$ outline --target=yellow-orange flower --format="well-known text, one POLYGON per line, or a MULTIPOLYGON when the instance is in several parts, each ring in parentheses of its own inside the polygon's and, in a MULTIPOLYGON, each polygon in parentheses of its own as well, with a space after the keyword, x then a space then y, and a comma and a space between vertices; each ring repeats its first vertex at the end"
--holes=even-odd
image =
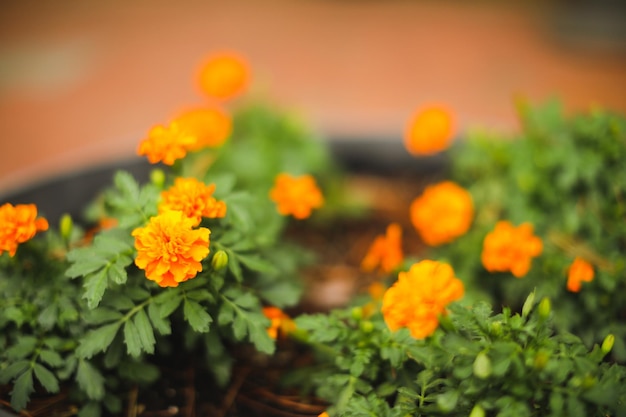
POLYGON ((243 92, 247 87, 250 81, 250 73, 248 63, 241 57, 233 53, 222 53, 210 57, 202 66, 200 72, 199 79, 201 90, 208 96, 223 100, 232 98, 243 92))
POLYGON ((320 208, 324 202, 323 196, 316 183, 314 178, 310 175, 304 175, 297 178, 285 173, 281 173, 276 177, 274 186, 270 191, 270 197, 277 205, 278 212, 283 215, 291 215, 298 219, 304 219, 310 216, 313 209, 320 208))
POLYGON ((19 204, 14 206, 10 203, 6 203, 0 207, 0 256, 3 252, 7 251, 12 258, 15 255, 18 245, 27 241, 34 237, 37 232, 47 230, 49 225, 46 219, 41 217, 37 219, 37 209, 35 204, 19 204))
POLYGON ((232 130, 232 117, 218 107, 211 107, 209 108, 196 108, 184 111, 175 118, 175 123, 177 123, 180 129, 195 137, 196 139, 195 143, 187 148, 190 150, 197 150, 204 147, 219 147, 227 140, 232 130))
POLYGON ((326 412, 322 412, 322 413, 317 416, 319 417, 330 417, 328 413, 326 412))
POLYGON ((390 273, 400 265, 404 258, 402 247, 402 230, 399 224, 393 223, 387 227, 386 234, 378 236, 374 239, 361 263, 361 268, 367 272, 372 271, 379 267, 382 272, 386 273, 390 273))
POLYGON ((568 274, 567 289, 572 292, 579 292, 581 288, 583 282, 591 282, 594 278, 594 273, 593 266, 588 262, 580 257, 576 257, 568 269, 568 274))
POLYGON ((207 185, 195 178, 189 178, 177 177, 173 186, 161 193, 161 201, 158 207, 159 213, 170 211, 182 211, 186 217, 193 219, 195 227, 200 223, 203 217, 210 218, 223 218, 226 214, 227 208, 225 203, 216 199, 212 196, 215 190, 215 184, 207 185))
POLYGON ((455 183, 447 181, 427 186, 422 194, 413 201, 410 207, 410 216, 412 223, 425 243, 432 246, 448 243, 467 232, 472 222, 474 214, 474 208, 472 198, 469 192, 455 183))
POLYGON ((442 106, 430 106, 424 108, 418 109, 410 119, 405 135, 405 147, 411 154, 418 155, 431 155, 442 151, 448 148, 454 135, 454 122, 451 112, 446 108, 442 106))
POLYGON ((150 163, 155 163, 162 162, 167 165, 173 165, 176 160, 185 157, 187 151, 194 147, 196 143, 196 138, 186 131, 181 129, 177 123, 173 122, 168 126, 158 125, 152 128, 148 133, 148 137, 141 141, 138 150, 138 154, 147 156, 150 163))
POLYGON ((385 293, 383 297, 382 313, 388 327, 393 331, 405 327, 409 329, 413 337, 420 339, 426 338, 436 330, 439 324, 439 315, 446 315, 446 306, 450 303, 461 298, 464 294, 464 285, 454 274, 452 267, 448 264, 430 260, 423 260, 411 266, 409 271, 399 273, 398 279, 385 293))
POLYGON ((167 211, 151 218, 148 224, 144 227, 137 228, 131 233, 135 238, 135 247, 138 253, 134 263, 141 269, 145 270, 146 277, 162 287, 176 287, 179 283, 195 277, 202 269, 201 261, 209 254, 209 240, 210 230, 206 228, 193 229, 194 220, 187 217, 180 211, 167 211))
POLYGON ((294 330, 295 330, 295 324, 291 318, 279 308, 272 306, 266 306, 268 307, 263 307, 262 311, 265 316, 270 319, 271 323, 267 330, 268 334, 271 338, 276 340, 279 335, 286 335, 294 330))
POLYGON ((533 234, 533 226, 529 223, 524 223, 517 227, 507 221, 499 221, 492 232, 488 233, 484 240, 481 258, 484 267, 491 272, 505 272, 510 271, 515 277, 520 278, 527 274, 531 266, 532 258, 540 255, 543 248, 542 240, 533 234))

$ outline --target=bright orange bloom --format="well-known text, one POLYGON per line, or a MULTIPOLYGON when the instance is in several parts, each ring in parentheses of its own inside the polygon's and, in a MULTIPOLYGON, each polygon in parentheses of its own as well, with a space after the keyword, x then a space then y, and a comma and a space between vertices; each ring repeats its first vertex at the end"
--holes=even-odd
POLYGON ((195 178, 187 178, 177 177, 173 186, 161 193, 161 201, 158 207, 159 213, 172 210, 177 211, 182 211, 185 216, 194 220, 194 226, 199 225, 203 217, 210 218, 223 218, 226 214, 227 208, 225 202, 216 200, 212 195, 215 190, 215 184, 207 185, 195 178))
POLYGON ((49 226, 47 220, 41 217, 37 219, 37 209, 35 204, 19 204, 14 206, 10 203, 6 203, 0 207, 0 256, 3 252, 7 251, 12 258, 15 255, 18 245, 27 241, 34 237, 37 232, 47 230, 49 226))
POLYGON ((274 186, 270 191, 270 197, 277 205, 278 212, 283 215, 292 215, 297 219, 304 219, 310 216, 313 209, 320 208, 324 202, 323 196, 316 183, 314 178, 310 175, 305 175, 298 177, 293 177, 285 173, 281 173, 276 177, 274 186))
POLYGON ((196 138, 196 142, 188 148, 191 150, 197 150, 204 147, 219 147, 227 140, 232 130, 232 118, 222 110, 216 107, 210 108, 196 108, 185 111, 175 118, 175 121, 181 129, 196 138))
POLYGON ((187 217, 180 211, 168 211, 152 217, 147 225, 133 230, 132 234, 135 238, 135 247, 138 253, 134 263, 141 269, 145 270, 146 277, 162 287, 176 287, 179 283, 195 277, 198 272, 202 271, 201 261, 209 254, 209 240, 210 230, 206 228, 191 229, 194 225, 194 220, 187 217))
POLYGON ((271 338, 276 340, 279 334, 285 335, 294 330, 295 330, 295 324, 292 319, 279 308, 271 306, 266 306, 268 307, 263 307, 262 312, 271 322, 270 326, 267 330, 268 334, 271 338))
POLYGON ((178 124, 174 122, 167 126, 157 125, 150 130, 147 137, 140 144, 138 150, 138 155, 146 155, 150 163, 154 164, 162 161, 165 165, 173 165, 174 161, 185 157, 187 151, 196 146, 196 138, 186 131, 182 130, 178 124))
POLYGON ((417 110, 410 120, 408 127, 405 134, 405 147, 411 154, 418 155, 431 155, 442 151, 448 148, 454 135, 454 122, 450 111, 444 107, 438 106, 432 106, 417 110))
POLYGON ((326 412, 324 412, 320 414, 319 413, 318 417, 330 417, 328 413, 326 412))
POLYGON ((246 89, 250 81, 250 73, 248 64, 243 58, 232 53, 223 53, 211 57, 202 67, 200 73, 199 80, 202 91, 211 97, 223 100, 235 97, 246 89))
POLYGON ((383 297, 382 312, 387 325, 393 332, 404 326, 409 329, 413 337, 420 339, 426 338, 434 332, 439 324, 439 315, 446 315, 446 306, 450 303, 461 298, 464 294, 464 287, 462 281, 455 277, 452 267, 448 264, 430 260, 424 260, 415 264, 406 272, 400 272, 397 280, 385 293, 383 297))
POLYGON ((386 235, 377 236, 369 248, 367 253, 361 263, 361 268, 365 271, 369 272, 379 267, 382 272, 386 273, 390 273, 400 265, 404 258, 402 247, 402 230, 399 224, 393 223, 387 226, 386 235))
POLYGON ((579 292, 581 288, 582 282, 591 282, 594 278, 594 273, 593 266, 588 262, 580 257, 576 257, 573 262, 570 266, 568 270, 568 274, 567 289, 572 292, 579 292))
POLYGON ((503 272, 510 271, 515 277, 520 278, 527 274, 531 266, 532 258, 541 254, 543 247, 541 239, 533 235, 533 226, 529 223, 524 223, 517 227, 507 221, 499 221, 492 232, 488 233, 484 240, 481 258, 484 267, 491 272, 503 272))
POLYGON ((474 214, 474 208, 472 198, 469 192, 455 183, 448 181, 444 181, 427 187, 422 194, 413 201, 410 207, 410 216, 412 223, 425 243, 431 246, 435 246, 447 243, 466 233, 472 222, 474 214))

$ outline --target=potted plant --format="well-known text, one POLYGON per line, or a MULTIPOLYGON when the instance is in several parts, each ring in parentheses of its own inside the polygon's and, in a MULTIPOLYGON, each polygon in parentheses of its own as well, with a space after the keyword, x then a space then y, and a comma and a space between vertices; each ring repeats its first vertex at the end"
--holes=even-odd
POLYGON ((82 203, 49 216, 42 205, 8 202, 0 208, 0 399, 7 412, 34 415, 216 416, 257 415, 403 416, 407 415, 494 416, 626 415, 626 388, 624 307, 626 227, 625 122, 620 116, 602 112, 565 119, 555 107, 519 109, 525 126, 522 137, 512 141, 478 132, 452 144, 454 128, 451 112, 439 105, 420 109, 408 126, 403 157, 414 171, 395 168, 376 176, 356 175, 355 152, 334 151, 286 113, 253 101, 234 106, 233 98, 243 93, 251 75, 242 57, 229 53, 215 56, 204 64, 199 83, 211 102, 185 111, 150 130, 137 149, 150 163, 133 163, 107 171, 112 182, 82 203), (332 282, 330 293, 348 295, 336 305, 321 305, 313 284, 332 282))

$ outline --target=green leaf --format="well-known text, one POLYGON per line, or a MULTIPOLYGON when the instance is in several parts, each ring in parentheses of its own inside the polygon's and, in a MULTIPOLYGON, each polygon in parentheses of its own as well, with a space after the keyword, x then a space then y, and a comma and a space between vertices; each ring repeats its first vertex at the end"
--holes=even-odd
POLYGON ((102 412, 101 405, 99 402, 91 401, 93 402, 89 402, 81 408, 78 414, 78 417, 101 417, 102 412))
POLYGON ((267 273, 276 273, 278 270, 275 265, 257 255, 251 255, 237 254, 237 259, 244 265, 250 269, 255 271, 267 273))
POLYGON ((118 321, 90 331, 82 338, 76 352, 77 356, 81 358, 91 358, 94 354, 105 351, 112 342, 122 323, 118 321))
POLYGON ((5 356, 9 359, 21 359, 26 357, 32 355, 34 351, 37 344, 37 338, 30 336, 23 336, 17 339, 17 343, 5 351, 5 356))
POLYGON ((88 307, 93 309, 93 308, 97 307, 101 300, 107 287, 107 269, 100 269, 95 273, 85 277, 84 287, 85 291, 83 298, 87 299, 88 307))
POLYGON ((250 342, 252 342, 257 350, 264 353, 269 354, 273 354, 276 348, 275 342, 268 334, 265 325, 258 325, 254 324, 256 325, 249 326, 249 336, 250 342))
POLYGON ((159 306, 159 314, 161 318, 165 318, 170 316, 178 307, 183 299, 181 293, 170 291, 172 292, 166 292, 167 297, 163 298, 159 298, 158 304, 159 306))
POLYGON ((64 361, 60 354, 55 351, 48 349, 44 349, 40 351, 39 356, 42 362, 46 363, 52 367, 59 367, 63 365, 64 361))
POLYGON ((142 350, 142 344, 136 326, 132 320, 127 320, 124 325, 123 334, 124 332, 124 341, 127 347, 127 353, 131 356, 136 358, 141 354, 142 350))
POLYGON ((37 379, 48 393, 57 393, 60 389, 59 384, 57 379, 52 372, 42 365, 38 363, 35 363, 33 369, 35 376, 37 379))
POLYGON ((31 365, 30 360, 23 359, 13 363, 5 368, 0 370, 0 384, 8 384, 12 380, 17 377, 24 372, 30 369, 31 365))
POLYGON ((20 375, 16 380, 13 386, 11 393, 11 405, 14 409, 19 411, 25 408, 28 403, 31 394, 34 390, 33 377, 33 371, 34 370, 30 369, 20 375))
POLYGON ((143 349, 146 352, 150 354, 154 353, 154 348, 156 341, 154 335, 154 331, 151 323, 145 311, 141 308, 136 314, 133 320, 143 349))
POLYGON ((105 394, 105 380, 101 373, 90 363, 84 360, 79 360, 76 376, 76 380, 80 387, 87 395, 91 400, 101 400, 105 394))
POLYGON ((209 326, 213 319, 204 309, 198 302, 187 299, 185 299, 184 306, 184 314, 185 320, 189 323, 193 330, 197 332, 204 333, 209 331, 209 326))
POLYGON ((84 319, 87 324, 93 325, 97 325, 116 320, 122 319, 124 315, 120 312, 106 307, 99 307, 92 310, 87 311, 84 316, 84 319))
POLYGON ((448 413, 454 410, 456 406, 459 399, 460 395, 459 391, 455 390, 451 390, 437 396, 437 400, 436 401, 439 409, 445 413, 448 413))
POLYGON ((148 315, 151 322, 155 329, 162 335, 167 335, 171 334, 171 325, 169 320, 161 316, 161 309, 163 307, 153 302, 148 305, 148 315))

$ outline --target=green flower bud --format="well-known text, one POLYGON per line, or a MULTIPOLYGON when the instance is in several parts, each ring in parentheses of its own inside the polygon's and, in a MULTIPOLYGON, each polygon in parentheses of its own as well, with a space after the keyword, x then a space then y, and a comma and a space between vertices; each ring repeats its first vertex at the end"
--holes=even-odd
POLYGON ((534 358, 533 365, 533 367, 537 370, 541 370, 545 368, 550 357, 550 356, 547 352, 543 351, 538 351, 534 358))
POLYGON ((602 352, 606 355, 607 354, 612 350, 615 340, 615 336, 612 334, 608 334, 603 341, 601 348, 602 352))
POLYGON ((470 417, 485 417, 485 412, 483 408, 480 405, 476 404, 473 408, 469 416, 470 417))
POLYGON ((539 317, 543 319, 547 319, 549 316, 551 312, 551 303, 549 298, 545 297, 541 301, 538 307, 538 311, 539 317))
POLYGON ((60 232, 61 235, 64 239, 69 240, 73 229, 73 221, 72 217, 68 214, 66 213, 61 217, 59 226, 60 232))
POLYGON ((585 389, 587 389, 591 388, 595 385, 597 381, 596 377, 595 377, 591 375, 586 375, 583 379, 582 383, 582 387, 585 389))
POLYGON ((490 327, 490 331, 492 335, 496 336, 500 336, 502 333, 502 322, 500 321, 495 321, 491 323, 490 327))
POLYGON ((150 181, 155 185, 162 188, 165 182, 165 174, 163 170, 161 169, 153 169, 150 173, 150 181))
POLYGON ((522 307, 522 317, 527 317, 533 309, 535 297, 535 293, 533 290, 526 299, 522 307))
POLYGON ((360 329, 365 333, 370 333, 373 331, 374 327, 373 323, 372 322, 368 320, 365 320, 360 322, 360 329))
POLYGON ((228 258, 228 254, 223 250, 218 250, 213 256, 211 263, 212 268, 216 271, 220 270, 227 266, 228 264, 229 259, 228 258))
POLYGON ((473 364, 473 372, 475 376, 481 379, 485 379, 489 377, 492 373, 492 369, 491 362, 488 356, 485 352, 480 352, 477 356, 473 364))
POLYGON ((360 320, 362 318, 363 314, 363 310, 362 308, 357 306, 352 308, 351 313, 352 318, 356 320, 360 320))

